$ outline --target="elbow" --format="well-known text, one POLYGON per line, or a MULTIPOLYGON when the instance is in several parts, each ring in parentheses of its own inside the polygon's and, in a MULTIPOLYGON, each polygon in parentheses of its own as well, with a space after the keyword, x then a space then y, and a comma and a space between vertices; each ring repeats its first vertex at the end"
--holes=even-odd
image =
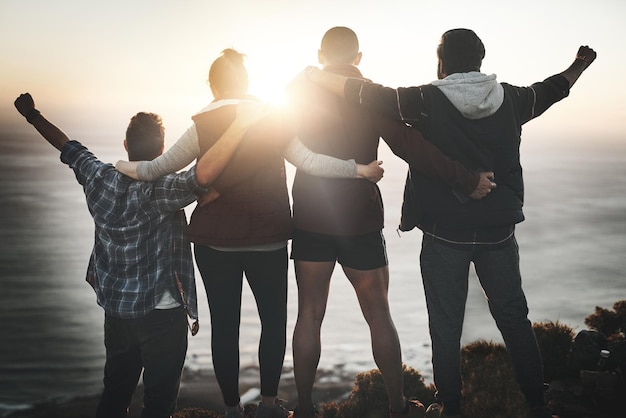
POLYGON ((207 176, 200 172, 196 172, 196 179, 199 186, 207 188, 210 184, 210 181, 207 176))
POLYGON ((209 170, 204 170, 198 167, 196 167, 195 175, 197 183, 204 188, 208 188, 215 180, 217 176, 213 171, 209 170))
POLYGON ((207 177, 205 172, 197 166, 194 166, 193 170, 194 170, 195 179, 199 186, 204 187, 208 185, 207 177))

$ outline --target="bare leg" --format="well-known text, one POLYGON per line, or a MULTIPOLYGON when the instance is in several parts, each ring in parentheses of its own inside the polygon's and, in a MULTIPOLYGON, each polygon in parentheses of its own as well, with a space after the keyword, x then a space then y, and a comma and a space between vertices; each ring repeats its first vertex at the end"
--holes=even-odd
POLYGON ((389 273, 387 266, 377 269, 364 271, 343 267, 344 271, 356 291, 361 309, 370 329, 372 348, 374 359, 383 377, 387 391, 391 410, 395 412, 401 412, 405 407, 405 399, 403 395, 403 383, 401 349, 397 332, 389 311, 388 296, 389 273))
POLYGON ((298 415, 305 417, 313 408, 312 391, 321 352, 321 345, 320 334, 322 322, 325 314, 329 290, 330 280, 335 264, 334 262, 317 262, 295 261, 295 269, 298 288, 298 315, 293 336, 293 354, 295 382, 298 395, 298 415))

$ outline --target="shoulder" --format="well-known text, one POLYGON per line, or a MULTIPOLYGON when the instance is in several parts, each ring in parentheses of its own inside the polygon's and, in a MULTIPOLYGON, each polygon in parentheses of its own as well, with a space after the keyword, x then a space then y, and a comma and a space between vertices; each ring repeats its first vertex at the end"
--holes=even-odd
POLYGON ((68 140, 63 146, 61 150, 61 158, 62 162, 67 163, 76 158, 86 153, 91 154, 87 148, 78 141, 74 140, 68 140))
POLYGON ((236 111, 236 107, 241 100, 239 99, 225 99, 221 100, 217 100, 211 103, 196 114, 191 117, 194 122, 201 121, 205 121, 220 118, 227 116, 234 116, 236 111))
POLYGON ((313 102, 335 100, 337 99, 332 93, 322 87, 307 79, 300 78, 290 82, 285 89, 286 95, 291 104, 302 107, 311 107, 313 102))
POLYGON ((77 174, 81 173, 86 176, 91 175, 97 171, 108 170, 116 171, 113 165, 105 163, 101 161, 83 145, 79 142, 74 140, 70 140, 62 147, 60 160, 74 170, 77 174))
POLYGON ((430 95, 439 94, 437 93, 441 91, 438 87, 432 84, 426 84, 422 85, 403 87, 398 87, 397 90, 399 95, 409 95, 419 100, 424 98, 425 96, 430 95))

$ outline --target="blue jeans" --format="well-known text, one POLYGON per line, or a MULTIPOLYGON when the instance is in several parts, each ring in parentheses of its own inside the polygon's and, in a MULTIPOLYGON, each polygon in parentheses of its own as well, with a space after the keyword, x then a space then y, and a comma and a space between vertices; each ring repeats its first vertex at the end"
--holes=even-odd
POLYGON ((144 392, 142 418, 169 418, 175 409, 188 342, 187 337, 187 319, 183 307, 164 310, 155 310, 143 317, 136 319, 122 319, 105 315, 105 333, 106 361, 104 373, 104 388, 96 414, 96 418, 125 418, 136 387, 143 370, 144 392))
POLYGON ((438 400, 454 409, 460 404, 462 387, 460 345, 468 288, 468 277, 470 262, 474 263, 476 273, 486 296, 490 311, 502 335, 514 367, 517 381, 530 406, 543 405, 543 372, 541 356, 528 314, 527 302, 521 284, 519 265, 519 249, 514 235, 507 245, 491 249, 487 246, 467 245, 467 249, 460 249, 447 246, 431 236, 424 235, 420 257, 422 277, 426 298, 433 355, 433 371, 438 400))

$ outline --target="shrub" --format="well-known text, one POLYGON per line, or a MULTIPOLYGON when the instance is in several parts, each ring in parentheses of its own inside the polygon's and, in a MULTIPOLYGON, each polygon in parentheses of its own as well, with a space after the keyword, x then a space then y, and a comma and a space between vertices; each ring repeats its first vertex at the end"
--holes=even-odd
POLYGON ((588 327, 601 333, 609 340, 622 340, 625 338, 626 328, 626 300, 617 301, 613 306, 613 310, 609 310, 596 306, 594 313, 585 318, 585 323, 588 327))
POLYGON ((220 418, 223 416, 216 412, 208 410, 196 408, 186 408, 182 410, 174 413, 173 418, 220 418))
MULTIPOLYGON (((212 410, 201 409, 197 408, 186 408, 173 414, 173 418, 223 418, 223 414, 220 414, 212 410)), ((257 407, 256 403, 251 405, 244 405, 244 418, 254 418, 256 411, 257 407)))
POLYGON ((571 328, 558 322, 548 322, 532 324, 544 363, 544 377, 547 383, 558 378, 573 377, 578 377, 578 370, 573 367, 568 361, 568 356, 572 349, 575 334, 571 328))
MULTIPOLYGON (((388 398, 382 375, 377 368, 366 372, 355 375, 355 383, 346 401, 339 403, 326 403, 320 406, 320 413, 323 418, 370 418, 387 417, 389 409, 388 398)), ((404 395, 409 399, 418 399, 426 405, 434 401, 434 389, 432 385, 426 386, 420 373, 414 369, 403 365, 404 395)))
POLYGON ((463 415, 469 417, 514 418, 525 418, 529 415, 524 397, 517 384, 507 351, 503 345, 484 341, 478 341, 467 345, 462 348, 463 401, 462 408, 463 415))

